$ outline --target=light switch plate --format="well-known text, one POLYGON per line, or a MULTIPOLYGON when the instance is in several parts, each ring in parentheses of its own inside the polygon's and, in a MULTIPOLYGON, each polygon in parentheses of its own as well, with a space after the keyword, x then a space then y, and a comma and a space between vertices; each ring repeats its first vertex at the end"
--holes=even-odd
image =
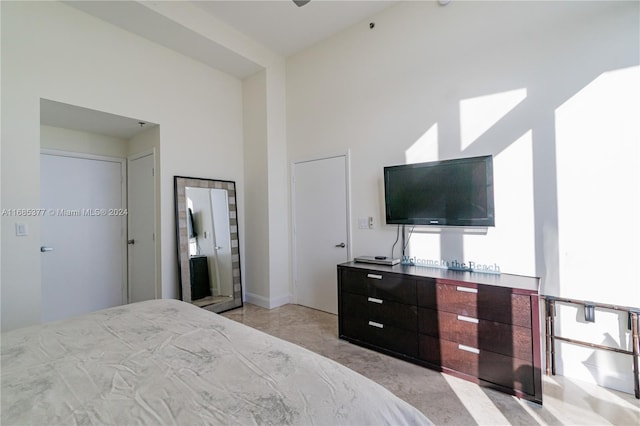
POLYGON ((16 230, 16 236, 27 236, 28 234, 28 227, 26 223, 17 223, 15 224, 16 230))
POLYGON ((366 218, 358 218, 358 228, 361 229, 368 229, 369 227, 368 218, 364 217, 366 218))

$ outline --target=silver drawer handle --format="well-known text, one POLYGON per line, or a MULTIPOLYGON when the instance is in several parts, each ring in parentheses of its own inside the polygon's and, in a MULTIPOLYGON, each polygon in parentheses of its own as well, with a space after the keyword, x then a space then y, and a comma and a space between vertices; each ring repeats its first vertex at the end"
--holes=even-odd
POLYGON ((382 275, 372 274, 368 274, 367 276, 368 278, 377 279, 381 280, 383 278, 382 275))
POLYGON ((477 354, 481 353, 479 349, 464 345, 460 344, 458 344, 458 349, 477 354))
POLYGON ((370 321, 369 320, 368 325, 382 329, 384 326, 383 324, 372 321, 370 321))
POLYGON ((371 302, 381 304, 383 303, 383 300, 371 297, 368 297, 368 301, 371 302))
POLYGON ((477 294, 478 292, 478 290, 474 288, 465 287, 461 286, 457 286, 456 289, 457 291, 464 292, 472 293, 477 294))
POLYGON ((480 323, 479 322, 479 320, 475 318, 464 316, 462 315, 458 315, 457 318, 458 320, 476 324, 480 323))

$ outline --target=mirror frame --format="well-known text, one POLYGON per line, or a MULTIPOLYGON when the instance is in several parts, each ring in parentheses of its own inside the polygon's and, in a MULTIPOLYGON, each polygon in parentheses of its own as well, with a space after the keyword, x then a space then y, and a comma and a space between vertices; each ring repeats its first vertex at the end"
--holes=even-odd
POLYGON ((187 218, 186 187, 195 188, 223 189, 227 191, 229 214, 230 235, 232 259, 233 300, 205 305, 200 307, 217 313, 243 306, 242 293, 238 216, 235 181, 209 179, 179 176, 174 176, 176 235, 176 241, 178 260, 178 271, 181 300, 191 303, 191 289, 189 243, 187 218))

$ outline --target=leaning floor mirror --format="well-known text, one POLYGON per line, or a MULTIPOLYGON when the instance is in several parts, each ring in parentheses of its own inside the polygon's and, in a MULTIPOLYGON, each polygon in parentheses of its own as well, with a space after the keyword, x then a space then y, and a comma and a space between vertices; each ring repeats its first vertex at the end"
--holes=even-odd
POLYGON ((228 181, 175 176, 174 180, 177 241, 181 299, 214 312, 221 312, 242 306, 242 290, 240 268, 240 256, 235 182, 228 181))

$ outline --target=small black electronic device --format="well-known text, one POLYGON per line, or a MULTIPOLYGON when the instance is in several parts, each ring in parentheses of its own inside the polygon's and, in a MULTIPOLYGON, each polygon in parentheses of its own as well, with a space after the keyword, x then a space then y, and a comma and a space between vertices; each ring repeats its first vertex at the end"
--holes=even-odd
POLYGON ((375 264, 392 266, 400 263, 400 259, 396 258, 396 259, 389 258, 385 256, 360 256, 355 258, 354 257, 354 262, 375 264))

